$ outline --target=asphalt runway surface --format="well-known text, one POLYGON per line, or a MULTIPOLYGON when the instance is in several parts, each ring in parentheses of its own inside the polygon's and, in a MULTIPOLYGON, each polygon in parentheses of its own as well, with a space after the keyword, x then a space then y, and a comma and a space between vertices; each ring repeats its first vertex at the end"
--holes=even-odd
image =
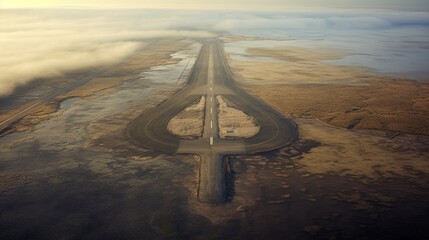
POLYGON ((224 155, 239 154, 248 154, 264 152, 275 150, 293 143, 299 134, 295 123, 260 100, 241 89, 234 80, 233 74, 227 64, 222 44, 218 39, 211 39, 205 41, 201 49, 200 54, 194 66, 192 74, 186 86, 161 104, 145 112, 129 125, 128 132, 132 142, 139 146, 164 153, 184 153, 197 154, 201 156, 201 163, 199 172, 198 197, 200 201, 210 203, 220 203, 226 201, 226 167, 223 159, 224 155), (256 119, 260 127, 260 132, 253 137, 246 139, 221 139, 218 133, 216 96, 222 96, 235 104, 238 108, 256 119), (202 96, 206 96, 206 104, 204 124, 204 130, 202 138, 193 140, 185 140, 171 134, 167 129, 167 125, 170 120, 188 106, 197 100, 202 96))

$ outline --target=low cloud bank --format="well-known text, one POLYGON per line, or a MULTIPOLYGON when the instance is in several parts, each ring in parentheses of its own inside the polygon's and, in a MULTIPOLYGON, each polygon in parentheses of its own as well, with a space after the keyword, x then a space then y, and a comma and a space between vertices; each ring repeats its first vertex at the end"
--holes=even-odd
POLYGON ((330 34, 349 32, 354 32, 356 36, 374 33, 381 34, 384 30, 390 38, 402 33, 396 29, 423 29, 423 33, 428 32, 429 24, 429 16, 424 12, 388 12, 368 11, 364 13, 355 11, 339 12, 298 13, 294 12, 221 12, 140 10, 5 10, 0 10, 0 82, 0 96, 6 96, 12 93, 16 87, 38 78, 59 76, 68 72, 106 65, 119 61, 128 56, 138 49, 144 40, 161 37, 210 37, 220 33, 292 37, 303 37, 307 36, 320 37, 330 34))
POLYGON ((369 31, 374 30, 388 30, 394 28, 407 26, 414 27, 429 27, 429 15, 425 12, 380 11, 370 10, 365 12, 353 11, 349 11, 341 12, 340 10, 336 12, 310 12, 302 13, 296 12, 282 13, 276 12, 272 13, 236 14, 232 14, 226 15, 214 24, 214 29, 221 31, 239 31, 243 32, 259 30, 259 32, 264 31, 268 32, 273 30, 288 31, 292 34, 298 34, 309 31, 316 31, 320 33, 324 31, 340 31, 349 30, 360 31, 365 30, 369 31))
POLYGON ((133 53, 148 39, 166 37, 210 37, 214 35, 206 31, 193 30, 172 29, 162 23, 168 19, 159 19, 159 21, 152 21, 150 17, 127 16, 126 12, 72 11, 66 11, 64 15, 57 13, 53 10, 14 10, 4 11, 0 10, 0 44, 1 48, 0 55, 0 97, 10 95, 18 86, 23 85, 35 79, 60 76, 66 73, 89 68, 105 66, 121 60, 133 53))
POLYGON ((11 94, 16 87, 24 84, 36 78, 51 77, 60 76, 64 73, 70 72, 81 69, 100 66, 111 63, 116 60, 126 57, 138 48, 139 44, 131 42, 119 42, 117 43, 89 44, 82 44, 80 50, 68 50, 65 48, 44 49, 44 51, 38 51, 30 53, 23 53, 19 55, 14 55, 5 59, 7 63, 2 62, 0 81, 0 95, 6 95, 11 94))

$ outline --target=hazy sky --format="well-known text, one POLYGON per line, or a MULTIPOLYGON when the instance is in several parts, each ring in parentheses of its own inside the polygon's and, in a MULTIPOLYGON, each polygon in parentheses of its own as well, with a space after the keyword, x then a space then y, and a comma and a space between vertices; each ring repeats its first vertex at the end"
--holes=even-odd
POLYGON ((396 9, 421 10, 429 11, 429 0, 339 0, 219 0, 215 1, 209 0, 89 0, 36 0, 0 0, 0 7, 6 8, 27 7, 91 7, 116 8, 120 7, 125 8, 189 8, 194 9, 198 8, 211 9, 237 9, 258 10, 265 9, 286 10, 294 8, 373 8, 396 9))

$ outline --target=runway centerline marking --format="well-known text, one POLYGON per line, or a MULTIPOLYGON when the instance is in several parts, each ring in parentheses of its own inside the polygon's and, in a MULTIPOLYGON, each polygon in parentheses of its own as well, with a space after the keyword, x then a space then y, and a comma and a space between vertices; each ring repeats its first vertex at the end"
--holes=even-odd
POLYGON ((210 145, 213 145, 213 137, 210 137, 210 145))
POLYGON ((210 123, 211 128, 213 128, 213 121, 211 121, 211 125, 210 123))

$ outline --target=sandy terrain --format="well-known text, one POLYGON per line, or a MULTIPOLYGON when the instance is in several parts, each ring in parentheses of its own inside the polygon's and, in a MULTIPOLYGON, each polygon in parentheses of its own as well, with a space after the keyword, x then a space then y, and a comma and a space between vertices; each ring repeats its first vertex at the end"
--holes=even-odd
POLYGON ((368 86, 321 85, 311 84, 266 86, 265 88, 249 87, 248 90, 254 94, 262 98, 284 113, 289 114, 295 117, 318 118, 327 123, 337 126, 350 129, 369 129, 417 134, 429 135, 429 84, 400 80, 397 81, 380 79, 376 81, 370 81, 368 86))
POLYGON ((203 95, 198 102, 189 106, 182 111, 177 115, 171 119, 167 126, 168 131, 173 134, 185 139, 193 139, 201 137, 203 132, 204 120, 205 102, 205 98, 203 95))
POLYGON ((256 135, 259 132, 260 128, 254 118, 250 116, 236 108, 230 103, 221 96, 217 96, 216 98, 218 102, 218 114, 219 130, 219 134, 221 138, 249 138, 256 135))
POLYGON ((303 154, 298 156, 293 156, 294 150, 282 150, 282 154, 290 156, 292 160, 296 159, 296 163, 302 166, 301 171, 313 174, 331 174, 343 176, 352 176, 362 179, 373 179, 403 177, 414 183, 427 186, 429 183, 425 177, 429 175, 429 136, 423 136, 407 134, 398 135, 393 138, 384 135, 380 132, 376 133, 365 131, 345 131, 342 129, 329 126, 318 120, 304 119, 294 119, 300 127, 300 139, 301 143, 305 142, 313 144, 314 148, 303 154))
POLYGON ((252 81, 251 83, 265 84, 268 82, 295 83, 315 83, 332 82, 351 79, 364 73, 362 69, 347 67, 340 67, 321 63, 320 60, 330 60, 337 59, 345 55, 328 49, 308 49, 300 47, 285 47, 263 48, 250 48, 245 51, 249 56, 263 56, 281 60, 281 62, 270 62, 262 66, 257 66, 265 70, 261 72, 254 66, 255 62, 238 62, 236 67, 242 70, 242 74, 246 77, 246 81, 252 81), (250 79, 247 76, 252 76, 250 79), (284 76, 287 76, 286 80, 284 76), (271 74, 266 74, 268 72, 271 74))
POLYGON ((229 60, 233 70, 243 86, 251 93, 266 101, 282 112, 295 117, 318 118, 327 123, 337 126, 350 129, 369 129, 429 135, 429 82, 418 82, 374 75, 360 68, 336 66, 319 62, 323 60, 339 58, 344 53, 336 53, 329 50, 311 50, 299 47, 278 47, 273 49, 265 48, 248 49, 248 54, 269 57, 281 60, 281 62, 265 62, 229 60), (259 86, 263 84, 263 89, 259 86))

